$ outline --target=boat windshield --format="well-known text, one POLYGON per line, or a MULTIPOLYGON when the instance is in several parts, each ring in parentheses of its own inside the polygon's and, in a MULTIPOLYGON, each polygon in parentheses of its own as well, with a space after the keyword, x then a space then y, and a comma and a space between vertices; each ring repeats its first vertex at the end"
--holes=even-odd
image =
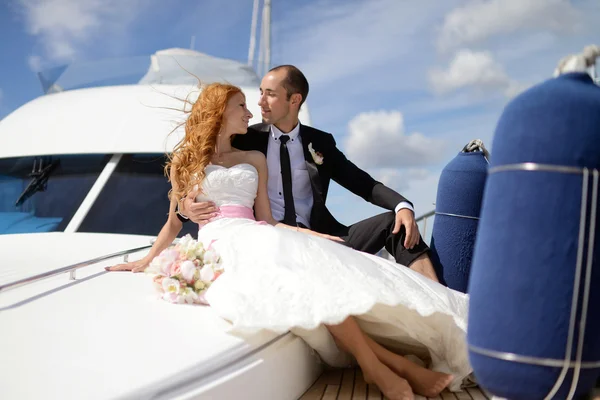
MULTIPOLYGON (((0 159, 0 234, 5 234, 64 231, 113 155, 109 154, 85 155, 60 155, 8 158, 0 159)), ((121 158, 76 231, 83 232, 114 233, 148 235, 157 235, 166 220, 169 206, 168 195, 170 184, 164 174, 164 166, 167 160, 164 154, 124 154, 121 158)), ((193 233, 198 227, 188 222, 180 234, 193 233)))

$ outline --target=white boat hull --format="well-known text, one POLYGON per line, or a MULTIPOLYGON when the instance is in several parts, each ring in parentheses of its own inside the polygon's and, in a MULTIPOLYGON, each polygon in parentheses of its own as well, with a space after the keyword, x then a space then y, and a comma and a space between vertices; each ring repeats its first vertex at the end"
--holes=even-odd
MULTIPOLYGON (((0 399, 36 399, 40 398, 85 399, 141 398, 220 399, 236 398, 253 399, 297 399, 311 385, 321 372, 321 367, 311 349, 300 339, 290 333, 279 336, 271 332, 262 332, 244 337, 228 333, 230 324, 216 315, 210 307, 194 305, 174 305, 159 299, 149 276, 129 273, 107 273, 103 267, 122 260, 113 259, 79 270, 75 281, 70 281, 67 273, 0 294, 0 355, 0 399)), ((112 235, 54 233, 37 235, 10 235, 0 238, 0 245, 11 242, 11 252, 25 254, 28 250, 37 262, 26 267, 27 275, 59 267, 53 264, 62 258, 59 254, 70 254, 84 247, 87 255, 95 245, 97 253, 107 253, 148 244, 148 237, 125 236, 119 241, 112 235), (45 255, 52 254, 52 262, 45 263, 45 255), (17 236, 23 239, 19 246, 17 236)), ((21 278, 24 273, 4 269, 4 284, 7 276, 21 278)), ((16 258, 4 253, 4 260, 16 258)))

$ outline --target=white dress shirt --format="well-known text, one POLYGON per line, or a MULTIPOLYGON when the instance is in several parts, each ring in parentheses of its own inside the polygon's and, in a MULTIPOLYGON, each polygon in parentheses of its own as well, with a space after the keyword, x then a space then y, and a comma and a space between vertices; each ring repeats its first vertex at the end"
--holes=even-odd
MULTIPOLYGON (((300 124, 297 124, 295 128, 287 134, 291 138, 287 143, 287 147, 290 157, 292 176, 292 190, 297 222, 301 223, 310 228, 310 215, 313 204, 313 194, 308 171, 306 164, 302 143, 299 134, 300 124)), ((285 211, 280 160, 280 142, 279 137, 284 134, 275 126, 271 125, 267 154, 268 176, 268 194, 270 201, 273 218, 279 221, 283 220, 285 211)))
MULTIPOLYGON (((310 229, 310 216, 313 204, 313 194, 308 171, 306 165, 302 143, 299 134, 300 124, 297 124, 295 128, 287 134, 291 138, 287 143, 290 159, 292 175, 292 191, 297 221, 310 229)), ((285 211, 281 170, 280 161, 280 144, 279 137, 284 134, 275 126, 271 124, 267 153, 268 177, 268 192, 273 218, 279 221, 283 221, 285 211)), ((395 208, 396 213, 403 208, 407 208, 414 212, 413 207, 407 202, 401 202, 395 208)))

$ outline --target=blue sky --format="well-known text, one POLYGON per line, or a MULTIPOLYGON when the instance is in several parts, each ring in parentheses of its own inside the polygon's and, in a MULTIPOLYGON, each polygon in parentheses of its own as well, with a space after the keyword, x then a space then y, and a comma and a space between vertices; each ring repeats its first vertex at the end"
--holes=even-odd
MULTIPOLYGON (((439 173, 447 162, 471 139, 480 138, 490 149, 495 124, 506 102, 520 91, 551 76, 555 66, 563 56, 580 51, 588 44, 600 44, 600 2, 596 0, 414 0, 272 0, 272 64, 291 63, 301 68, 312 84, 308 104, 314 126, 333 133, 340 147, 350 159, 413 201, 419 215, 433 208, 439 173)), ((195 36, 195 49, 211 55, 245 61, 247 57, 252 7, 251 0, 6 0, 0 3, 0 69, 0 118, 26 102, 42 94, 35 72, 40 68, 72 61, 147 54, 169 47, 189 47, 191 37, 195 36)), ((327 203, 341 222, 349 223, 377 213, 378 209, 334 185, 327 203)))

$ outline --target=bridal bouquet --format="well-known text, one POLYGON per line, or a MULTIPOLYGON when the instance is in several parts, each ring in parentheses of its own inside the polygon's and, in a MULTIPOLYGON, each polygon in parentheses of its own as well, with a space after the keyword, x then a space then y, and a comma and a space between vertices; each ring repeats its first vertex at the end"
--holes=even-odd
POLYGON ((164 250, 154 258, 145 272, 155 275, 153 279, 156 288, 162 295, 162 299, 173 303, 181 304, 185 303, 192 304, 196 303, 207 304, 204 298, 204 293, 209 287, 223 272, 219 255, 209 246, 205 249, 202 243, 193 239, 190 235, 186 235, 173 247, 164 250))

